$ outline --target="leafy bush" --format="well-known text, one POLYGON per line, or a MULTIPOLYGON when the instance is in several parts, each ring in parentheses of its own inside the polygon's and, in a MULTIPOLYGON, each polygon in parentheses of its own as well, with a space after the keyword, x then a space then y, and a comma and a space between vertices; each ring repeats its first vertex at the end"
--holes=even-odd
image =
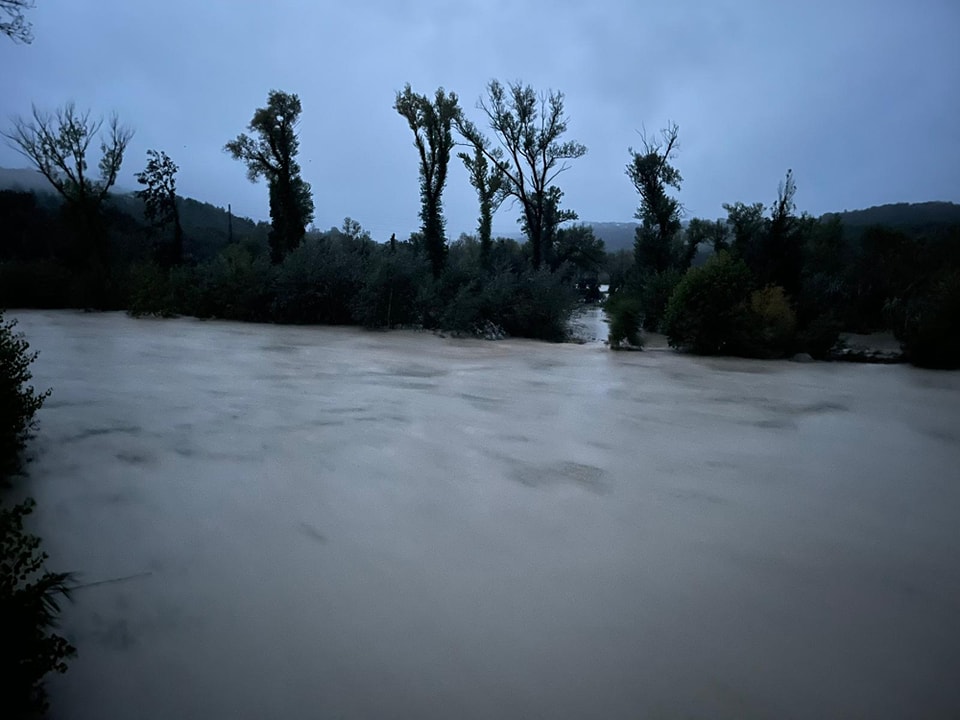
POLYGON ((753 278, 745 263, 739 259, 735 259, 725 250, 713 256, 702 266, 690 269, 677 286, 669 301, 664 319, 664 330, 672 347, 686 349, 698 354, 717 354, 737 351, 748 317, 747 303, 752 290, 753 278))
POLYGON ((231 245, 210 262, 197 267, 199 291, 198 305, 191 314, 201 317, 215 317, 234 320, 265 321, 270 319, 274 295, 274 270, 267 258, 260 256, 254 257, 248 249, 238 245, 231 245))
POLYGON ((563 283, 559 276, 544 269, 516 275, 511 273, 495 275, 485 288, 484 296, 492 305, 491 317, 485 318, 502 328, 510 335, 559 342, 566 340, 568 320, 576 302, 576 294, 571 287, 563 283))
POLYGON ((50 672, 66 672, 66 659, 75 656, 76 650, 65 638, 53 632, 59 612, 58 596, 70 597, 67 583, 71 576, 67 573, 52 573, 43 568, 48 555, 40 550, 40 539, 24 531, 24 517, 33 511, 34 501, 29 500, 8 509, 0 501, 0 638, 0 675, 3 679, 5 690, 2 705, 5 717, 21 718, 36 717, 46 712, 48 705, 42 679, 50 672))
POLYGON ((0 478, 6 479, 20 470, 20 454, 34 425, 34 415, 49 395, 49 391, 38 393, 33 386, 29 385, 32 375, 29 368, 37 353, 29 352, 29 345, 20 333, 15 332, 16 321, 5 321, 0 312, 0 478))
POLYGON ((940 369, 960 369, 960 270, 954 270, 943 274, 930 284, 926 291, 907 301, 898 301, 891 304, 890 313, 894 320, 895 333, 900 341, 907 359, 914 365, 940 369))
POLYGON ((796 351, 796 316, 781 286, 769 286, 752 293, 749 300, 745 321, 738 343, 740 347, 735 349, 737 353, 752 357, 772 358, 786 356, 796 351))
POLYGON ((518 273, 507 270, 482 278, 476 277, 461 284, 455 295, 444 307, 440 318, 441 326, 447 329, 473 333, 479 328, 495 326, 503 329, 508 335, 553 341, 563 341, 567 335, 567 324, 576 300, 576 292, 557 274, 544 270, 518 273))
MULTIPOLYGON (((46 572, 43 567, 47 555, 39 551, 40 540, 24 531, 23 521, 35 505, 29 500, 9 508, 0 499, 0 646, 0 673, 4 686, 2 705, 4 716, 17 718, 37 716, 46 710, 46 698, 42 682, 43 676, 52 671, 65 672, 65 659, 75 654, 74 648, 63 638, 49 631, 55 624, 58 612, 57 597, 67 593, 68 574, 46 572)), ((15 321, 5 322, 0 312, 0 490, 4 490, 9 478, 21 470, 21 454, 34 423, 34 416, 50 392, 37 393, 28 383, 32 377, 29 368, 36 355, 22 336, 14 332, 15 321)))
POLYGON ((373 242, 339 234, 308 240, 288 255, 280 266, 276 280, 273 319, 278 322, 344 324, 352 323, 356 298, 363 286, 366 273, 367 255, 373 250, 373 242))
POLYGON ((381 250, 376 258, 371 261, 365 282, 357 297, 354 314, 357 321, 368 327, 389 327, 418 324, 421 320, 418 305, 418 288, 429 272, 429 267, 421 257, 405 247, 395 251, 381 250))
POLYGON ((613 295, 608 299, 605 308, 609 321, 609 342, 611 349, 621 349, 624 343, 631 347, 641 348, 643 343, 640 332, 643 313, 643 306, 641 300, 635 295, 627 291, 622 291, 613 295))
POLYGON ((667 305, 674 290, 682 278, 682 274, 678 270, 671 268, 663 271, 647 274, 642 281, 639 298, 642 309, 642 327, 649 332, 660 332, 667 305))

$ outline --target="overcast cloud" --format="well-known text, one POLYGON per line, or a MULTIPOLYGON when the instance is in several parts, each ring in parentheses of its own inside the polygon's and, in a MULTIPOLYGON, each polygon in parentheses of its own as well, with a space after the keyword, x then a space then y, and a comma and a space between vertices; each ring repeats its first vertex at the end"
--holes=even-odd
MULTIPOLYGON (((648 3, 637 0, 457 0, 355 0, 339 3, 274 0, 268 3, 227 0, 136 2, 129 0, 35 0, 33 45, 22 46, 0 37, 0 121, 30 113, 31 103, 50 110, 71 99, 100 115, 114 111, 136 131, 119 183, 132 189, 148 148, 163 149, 180 165, 179 192, 258 219, 268 219, 267 187, 247 182, 243 166, 223 152, 223 145, 243 130, 271 88, 294 92, 302 99, 301 160, 304 178, 313 185, 317 227, 339 226, 346 215, 358 220, 379 240, 418 228, 418 168, 409 127, 392 108, 395 94, 408 81, 416 92, 430 94, 440 85, 458 94, 470 117, 481 121, 474 105, 491 78, 565 92, 569 136, 590 148, 560 179, 566 205, 588 221, 630 220, 638 200, 624 171, 629 146, 638 144, 637 129, 655 130, 672 120, 680 125, 680 153, 675 162, 685 179, 680 196, 689 216, 719 217, 724 202, 771 202, 787 167, 795 170, 798 208, 815 214, 892 202, 960 199, 960 3, 955 0, 792 0, 694 0, 648 3)), ((475 228, 476 199, 457 160, 444 197, 450 237, 475 228)), ((515 232, 517 209, 507 207, 496 216, 494 231, 515 232)), ((24 159, 6 146, 0 148, 1 166, 24 167, 24 159)))

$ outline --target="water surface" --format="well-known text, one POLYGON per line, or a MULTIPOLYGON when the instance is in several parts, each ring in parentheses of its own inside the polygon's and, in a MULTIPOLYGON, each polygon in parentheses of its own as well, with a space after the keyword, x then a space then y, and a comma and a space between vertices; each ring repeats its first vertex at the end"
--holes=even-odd
POLYGON ((35 382, 55 390, 40 416, 30 480, 39 505, 36 523, 56 568, 82 571, 83 587, 65 609, 62 628, 81 651, 67 674, 50 681, 55 718, 695 718, 958 717, 960 708, 960 375, 889 366, 700 359, 667 352, 611 353, 602 346, 463 340, 413 332, 370 333, 355 329, 284 327, 191 320, 133 320, 119 314, 19 311, 13 313, 36 351, 35 382))

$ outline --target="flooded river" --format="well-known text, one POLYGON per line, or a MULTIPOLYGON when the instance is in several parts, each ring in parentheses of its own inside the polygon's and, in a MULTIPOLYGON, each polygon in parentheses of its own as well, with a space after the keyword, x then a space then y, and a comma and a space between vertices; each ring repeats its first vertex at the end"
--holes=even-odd
POLYGON ((33 447, 31 491, 40 503, 35 524, 56 569, 78 570, 81 587, 63 612, 63 631, 80 649, 67 674, 50 680, 54 719, 449 718, 948 718, 960 715, 960 375, 900 367, 691 358, 665 350, 613 354, 601 344, 569 345, 446 338, 427 333, 270 326, 192 320, 134 320, 119 314, 12 311, 39 358, 33 367, 36 385, 52 388, 33 447))

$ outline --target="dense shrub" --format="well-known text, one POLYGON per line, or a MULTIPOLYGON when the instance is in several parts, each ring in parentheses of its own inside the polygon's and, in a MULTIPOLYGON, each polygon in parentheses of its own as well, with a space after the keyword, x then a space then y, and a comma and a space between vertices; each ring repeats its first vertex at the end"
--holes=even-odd
POLYGON ((557 341, 566 340, 568 319, 576 301, 576 294, 573 288, 563 282, 559 275, 544 270, 519 273, 507 271, 497 273, 482 280, 476 279, 461 285, 457 293, 445 307, 440 321, 444 328, 466 332, 473 332, 490 324, 500 327, 510 336, 557 341))
POLYGON ((732 352, 750 357, 771 358, 787 356, 796 352, 796 316, 781 286, 769 286, 752 293, 746 308, 745 323, 740 329, 740 337, 731 340, 732 352))
POLYGON ((490 319, 494 323, 501 326, 510 335, 559 342, 566 339, 568 331, 567 323, 576 301, 576 292, 568 285, 564 284, 558 276, 546 270, 539 270, 520 274, 502 273, 493 277, 485 289, 484 296, 489 298, 496 309, 490 319))
POLYGON ((127 305, 127 312, 134 317, 150 316, 173 317, 181 312, 181 306, 175 297, 173 280, 169 271, 154 262, 132 266, 129 275, 129 285, 130 289, 127 305))
POLYGON ((50 392, 37 392, 33 386, 28 384, 32 377, 29 367, 37 353, 29 353, 29 345, 22 335, 15 332, 16 321, 5 321, 0 312, 0 479, 7 478, 20 470, 20 454, 33 427, 33 418, 50 392))
POLYGON ((674 290, 682 278, 682 273, 676 269, 670 268, 661 272, 649 273, 643 278, 640 288, 639 298, 642 311, 642 327, 649 332, 660 332, 668 303, 674 290))
POLYGON ((905 356, 911 363, 923 367, 946 369, 960 368, 960 269, 941 274, 925 291, 910 300, 892 302, 889 312, 894 320, 895 333, 902 345, 905 356))
POLYGON ((274 268, 265 256, 255 256, 247 249, 238 245, 231 245, 211 261, 197 267, 196 272, 198 288, 198 307, 191 313, 200 317, 214 317, 233 320, 266 321, 270 319, 274 297, 274 268))
POLYGON ((748 318, 748 300, 752 290, 753 278, 745 263, 723 251, 710 258, 703 266, 690 269, 677 286, 668 304, 664 320, 664 330, 672 347, 686 349, 699 354, 716 354, 735 351, 748 318))
POLYGON ((621 349, 625 345, 638 348, 642 347, 641 324, 643 313, 642 301, 636 295, 626 291, 621 291, 611 296, 606 303, 605 310, 609 320, 609 344, 612 349, 621 349))
POLYGON ((406 247, 393 251, 381 249, 375 258, 371 260, 364 284, 356 299, 354 315, 357 321, 367 327, 392 327, 419 324, 421 315, 418 302, 420 284, 427 279, 430 268, 422 257, 406 247))
POLYGON ((373 251, 373 242, 339 234, 309 239, 285 258, 277 273, 272 319, 278 322, 293 323, 305 323, 348 324, 354 322, 355 301, 364 283, 368 254, 373 251))
POLYGON ((48 705, 42 679, 50 672, 66 672, 66 660, 76 654, 75 648, 63 637, 52 631, 56 626, 59 612, 58 597, 69 596, 67 584, 71 576, 67 573, 52 573, 43 568, 48 555, 40 550, 40 539, 24 530, 24 517, 33 511, 34 501, 29 500, 9 508, 0 500, 0 638, 0 672, 4 685, 4 694, 0 704, 4 717, 19 718, 37 717, 45 713, 48 705))

